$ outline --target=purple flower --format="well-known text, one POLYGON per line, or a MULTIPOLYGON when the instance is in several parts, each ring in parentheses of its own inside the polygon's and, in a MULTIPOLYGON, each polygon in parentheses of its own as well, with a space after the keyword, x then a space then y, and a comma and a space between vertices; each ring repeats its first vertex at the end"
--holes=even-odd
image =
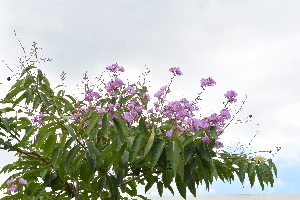
POLYGON ((134 94, 136 92, 134 87, 128 86, 129 87, 125 88, 126 92, 129 94, 134 94))
POLYGON ((85 121, 82 128, 83 128, 85 131, 87 127, 90 121, 91 120, 86 120, 88 121, 85 121))
POLYGON ((223 143, 219 142, 220 141, 215 141, 216 145, 218 145, 220 147, 224 147, 223 143))
POLYGON ((183 132, 184 130, 185 129, 180 126, 178 124, 177 127, 178 130, 183 132))
POLYGON ((170 130, 166 132, 166 136, 169 137, 171 137, 173 133, 173 130, 170 130))
POLYGON ((142 112, 143 108, 141 107, 136 107, 135 110, 137 112, 142 112))
POLYGON ((80 114, 77 113, 73 114, 71 117, 70 115, 70 119, 76 119, 80 116, 78 115, 80 114))
POLYGON ((172 67, 174 68, 170 68, 169 71, 174 73, 175 74, 181 76, 179 75, 183 75, 183 73, 181 72, 179 67, 172 67))
POLYGON ((132 123, 135 118, 136 118, 137 114, 136 112, 126 112, 121 116, 123 116, 125 120, 129 123, 132 123))
POLYGON ((202 138, 202 141, 205 142, 209 141, 211 139, 207 136, 206 136, 202 138))
POLYGON ((125 71, 123 67, 122 66, 118 66, 118 64, 113 64, 111 65, 106 67, 106 69, 112 72, 116 72, 119 71, 124 72, 125 71))
POLYGON ((151 99, 149 94, 145 93, 143 93, 142 98, 148 101, 152 100, 151 99))
POLYGON ((18 187, 19 186, 13 185, 12 187, 8 188, 8 191, 11 192, 15 192, 18 187))
POLYGON ((117 78, 114 80, 112 80, 108 82, 106 88, 108 92, 108 94, 112 96, 117 96, 112 93, 115 89, 116 89, 122 86, 123 82, 121 79, 117 78))
POLYGON ((109 108, 109 110, 115 110, 113 109, 117 107, 121 104, 118 103, 114 104, 107 104, 109 108))
POLYGON ((7 185, 11 185, 14 181, 12 177, 11 179, 7 181, 7 185))
POLYGON ((202 78, 202 80, 200 82, 202 87, 211 86, 213 86, 217 83, 210 77, 206 79, 202 78))
POLYGON ((107 111, 103 108, 99 108, 101 109, 98 109, 97 113, 106 113, 107 111))
POLYGON ((156 98, 160 99, 164 93, 165 89, 166 91, 167 86, 163 86, 163 88, 162 86, 158 92, 154 94, 154 97, 158 97, 156 98))
POLYGON ((27 184, 27 181, 22 178, 20 178, 19 181, 20 184, 27 184))
POLYGON ((229 120, 231 118, 230 111, 226 109, 224 109, 220 111, 220 115, 226 120, 229 120))
POLYGON ((86 110, 88 109, 86 109, 82 107, 80 108, 79 109, 79 110, 85 113, 89 112, 86 110))
POLYGON ((33 121, 31 122, 37 125, 45 125, 45 122, 41 121, 40 119, 44 118, 46 116, 43 114, 39 114, 35 116, 34 119, 30 120, 33 121))
POLYGON ((238 95, 235 91, 231 90, 229 92, 228 90, 226 94, 223 95, 228 99, 228 102, 232 103, 237 101, 238 100, 234 98, 238 95))

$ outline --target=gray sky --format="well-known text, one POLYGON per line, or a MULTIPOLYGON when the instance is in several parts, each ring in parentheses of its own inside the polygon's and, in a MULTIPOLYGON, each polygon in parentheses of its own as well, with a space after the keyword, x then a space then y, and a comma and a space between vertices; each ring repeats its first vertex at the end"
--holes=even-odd
MULTIPOLYGON (((36 41, 43 49, 40 54, 50 58, 54 61, 40 65, 52 82, 59 84, 59 76, 63 70, 67 73, 67 84, 72 91, 81 81, 83 72, 88 71, 92 78, 104 70, 106 66, 117 62, 125 68, 127 77, 135 77, 145 70, 145 65, 151 69, 150 80, 154 92, 164 85, 168 84, 171 75, 167 70, 172 67, 180 67, 184 75, 176 78, 172 87, 173 95, 169 97, 193 99, 199 89, 199 79, 213 77, 217 85, 206 90, 199 105, 204 113, 217 112, 221 109, 225 92, 232 89, 239 93, 237 106, 248 94, 248 99, 241 114, 236 117, 244 119, 249 114, 253 115, 253 121, 245 125, 231 125, 225 132, 221 139, 226 145, 235 144, 239 141, 249 142, 255 134, 259 123, 258 134, 252 143, 253 150, 274 150, 279 146, 283 148, 274 159, 277 163, 282 173, 289 172, 291 176, 298 173, 295 169, 300 165, 299 125, 300 95, 299 83, 300 67, 300 24, 300 1, 281 1, 275 0, 253 1, 147 1, 71 1, 32 1, 1 1, 0 14, 0 57, 14 69, 13 64, 17 62, 17 57, 23 55, 13 32, 15 30, 25 49, 29 53, 32 41, 36 41)), ((287 190, 292 185, 296 187, 298 183, 279 175, 280 186, 275 192, 280 190, 295 193, 300 193, 299 189, 287 190)), ((1 66, 3 71, 0 75, 1 79, 5 81, 10 72, 2 63, 1 66)), ((227 193, 216 186, 215 194, 227 193)), ((1 161, 8 158, 1 155, 1 161)), ((241 188, 240 193, 245 193, 241 188)))

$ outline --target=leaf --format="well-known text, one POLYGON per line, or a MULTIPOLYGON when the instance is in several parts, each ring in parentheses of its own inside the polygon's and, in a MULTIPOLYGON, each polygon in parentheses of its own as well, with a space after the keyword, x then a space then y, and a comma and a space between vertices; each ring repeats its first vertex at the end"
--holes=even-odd
POLYGON ((85 129, 85 134, 87 135, 93 130, 100 120, 103 114, 101 113, 96 113, 92 118, 89 123, 86 130, 85 129))
POLYGON ((218 138, 218 136, 216 132, 216 126, 211 126, 210 129, 210 133, 213 139, 217 140, 218 138))
POLYGON ((57 165, 57 160, 61 151, 61 148, 59 147, 57 147, 53 150, 51 158, 52 162, 52 164, 55 168, 57 165))
POLYGON ((273 169, 274 173, 277 179, 277 168, 275 164, 273 163, 272 159, 268 159, 268 162, 271 169, 273 169))
POLYGON ((200 148, 201 154, 204 159, 209 162, 211 159, 209 154, 207 150, 203 141, 200 141, 200 148))
POLYGON ((60 127, 60 125, 56 122, 52 122, 50 123, 49 123, 43 126, 39 129, 38 133, 41 133, 46 131, 50 128, 53 127, 57 127, 55 129, 61 128, 60 127))
MULTIPOLYGON (((27 94, 26 90, 25 92, 16 99, 13 103, 12 109, 13 108, 17 105, 24 99, 26 98, 27 94)), ((26 104, 28 104, 27 102, 26 104)))
POLYGON ((109 114, 105 113, 102 119, 102 125, 101 132, 102 132, 104 137, 107 138, 108 138, 109 133, 108 128, 109 126, 108 115, 109 114))
POLYGON ((174 141, 173 140, 167 148, 167 158, 170 162, 172 169, 174 177, 175 176, 178 170, 179 160, 181 155, 180 154, 180 150, 178 144, 174 141))
POLYGON ((154 128, 153 126, 151 133, 150 138, 149 138, 144 151, 144 157, 148 154, 153 144, 154 140, 155 133, 154 128))
POLYGON ((51 172, 50 172, 45 176, 44 180, 44 184, 46 187, 50 187, 52 185, 50 184, 51 182, 52 181, 57 177, 57 175, 51 172))
POLYGON ((239 167, 238 175, 241 183, 243 184, 245 179, 245 173, 247 172, 248 164, 249 163, 243 162, 239 167))
POLYGON ((79 144, 75 146, 71 149, 66 157, 65 163, 67 167, 68 166, 73 165, 74 161, 74 159, 77 155, 79 151, 81 146, 79 145, 81 144, 79 144))
POLYGON ((157 185, 158 192, 161 198, 163 191, 163 184, 160 180, 157 184, 157 185))
POLYGON ((85 139, 86 144, 89 151, 90 156, 94 159, 96 159, 100 154, 100 153, 96 147, 95 148, 94 144, 91 139, 85 139))
POLYGON ((95 172, 95 161, 88 153, 86 156, 89 167, 91 174, 94 174, 95 172))
POLYGON ((135 138, 133 142, 133 145, 132 145, 129 157, 129 162, 133 162, 133 161, 136 157, 139 151, 142 147, 142 145, 141 144, 144 137, 140 132, 135 138))
POLYGON ((4 101, 11 101, 16 95, 22 91, 22 88, 20 87, 16 87, 16 88, 9 92, 4 99, 4 101))
POLYGON ((43 132, 39 133, 36 137, 35 148, 38 150, 43 144, 46 139, 46 137, 47 133, 43 132))
POLYGON ((75 140, 76 136, 75 133, 72 127, 68 125, 64 125, 64 126, 67 130, 69 134, 70 132, 70 134, 75 140))
POLYGON ((39 95, 41 98, 41 99, 47 107, 51 105, 50 104, 45 94, 41 92, 40 91, 39 95))
POLYGON ((186 199, 186 186, 183 182, 181 177, 177 175, 175 178, 176 185, 179 192, 181 196, 185 199, 186 199))
POLYGON ((157 163, 158 160, 164 148, 165 142, 162 140, 160 140, 154 145, 153 150, 152 152, 151 150, 151 160, 150 162, 151 168, 154 168, 157 163))
POLYGON ((53 150, 55 143, 56 145, 57 136, 55 135, 50 135, 46 141, 45 143, 44 154, 46 156, 48 156, 53 150))
POLYGON ((254 162, 250 162, 248 166, 248 176, 252 176, 252 175, 255 171, 255 169, 256 163, 254 162))
POLYGON ((118 184, 116 178, 113 176, 108 176, 109 190, 112 196, 112 198, 117 200, 119 196, 118 184))

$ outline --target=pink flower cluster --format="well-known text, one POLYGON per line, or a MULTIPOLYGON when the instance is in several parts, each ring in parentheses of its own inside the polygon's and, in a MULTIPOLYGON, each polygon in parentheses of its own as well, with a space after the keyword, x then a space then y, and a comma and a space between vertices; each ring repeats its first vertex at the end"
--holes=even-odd
POLYGON ((174 73, 174 74, 179 76, 184 74, 181 72, 179 67, 172 67, 174 68, 170 68, 169 71, 174 73))
POLYGON ((8 190, 10 192, 15 192, 17 189, 19 184, 27 184, 27 181, 22 178, 19 178, 18 182, 20 183, 15 183, 15 180, 13 178, 7 181, 7 185, 11 185, 10 189, 9 187, 8 190))
POLYGON ((117 64, 113 64, 111 65, 106 67, 106 69, 112 72, 116 72, 119 71, 123 72, 126 70, 121 66, 120 66, 117 64))
POLYGON ((36 125, 40 126, 45 125, 45 122, 44 122, 40 120, 46 116, 43 114, 39 114, 37 115, 31 120, 34 125, 36 125))

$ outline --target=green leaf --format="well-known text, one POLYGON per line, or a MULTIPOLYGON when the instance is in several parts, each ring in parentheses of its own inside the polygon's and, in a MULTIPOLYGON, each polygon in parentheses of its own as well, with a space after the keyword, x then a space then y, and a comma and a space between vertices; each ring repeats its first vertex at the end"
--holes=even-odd
MULTIPOLYGON (((25 92, 16 99, 13 103, 13 107, 11 108, 13 108, 17 105, 24 99, 26 98, 27 94, 26 90, 25 92)), ((28 104, 27 102, 26 104, 28 104)))
POLYGON ((113 145, 111 144, 107 146, 106 146, 104 150, 103 150, 99 159, 102 160, 104 160, 112 153, 113 149, 113 145))
POLYGON ((157 163, 158 160, 164 148, 165 143, 164 140, 160 140, 154 145, 153 150, 151 154, 152 155, 151 158, 150 164, 153 169, 157 163))
POLYGON ((200 148, 201 154, 204 159, 209 162, 211 159, 211 158, 208 151, 207 150, 205 145, 203 141, 200 141, 200 148))
POLYGON ((248 166, 248 176, 252 176, 252 175, 255 171, 255 169, 256 163, 254 162, 250 162, 248 166))
POLYGON ((245 176, 246 171, 247 173, 248 163, 244 162, 243 162, 239 167, 238 175, 241 183, 243 184, 244 182, 245 176))
POLYGON ((61 151, 61 148, 59 147, 57 147, 53 150, 51 158, 53 166, 56 167, 57 167, 57 160, 61 151))
POLYGON ((68 125, 64 125, 64 126, 67 130, 70 135, 75 139, 76 137, 75 133, 72 127, 68 125))
POLYGON ((37 150, 41 147, 46 139, 46 137, 47 133, 43 132, 42 132, 38 134, 37 134, 36 138, 35 147, 37 150))
POLYGON ((23 90, 21 87, 16 87, 16 88, 9 92, 4 99, 4 101, 8 101, 12 100, 15 96, 23 90))
POLYGON ((216 126, 211 126, 210 129, 210 133, 213 139, 217 140, 218 138, 218 136, 216 132, 216 126))
POLYGON ((118 185, 116 178, 113 176, 108 176, 109 190, 111 194, 113 199, 117 200, 119 198, 119 194, 118 185))
POLYGON ((153 126, 151 133, 150 138, 149 138, 144 151, 144 157, 148 154, 153 144, 154 140, 155 133, 154 128, 153 126))
POLYGON ((143 136, 140 132, 135 138, 133 142, 133 143, 130 153, 129 158, 129 162, 133 162, 133 161, 136 157, 138 153, 142 147, 141 143, 142 143, 143 138, 144 140, 144 134, 143 136))
POLYGON ((163 190, 163 184, 160 180, 157 184, 157 187, 159 195, 162 196, 163 190))
POLYGON ((49 128, 54 127, 55 127, 55 129, 61 128, 60 127, 60 125, 56 122, 53 122, 49 123, 43 126, 39 129, 38 133, 42 133, 43 132, 48 131, 49 128))
POLYGON ((34 68, 38 68, 32 65, 30 66, 29 66, 24 69, 23 70, 20 76, 21 77, 26 73, 32 69, 34 68))
POLYGON ((88 135, 95 127, 100 120, 103 114, 101 113, 96 113, 92 118, 89 123, 86 130, 85 129, 85 134, 88 135))
POLYGON ((100 153, 96 147, 94 145, 93 141, 90 139, 85 139, 86 144, 89 151, 90 156, 94 159, 96 159, 100 154, 100 153))
POLYGON ((91 174, 94 174, 95 170, 95 161, 88 153, 86 156, 90 170, 91 174))
POLYGON ((173 140, 167 148, 167 158, 170 162, 172 169, 174 177, 177 172, 178 171, 179 159, 181 159, 180 150, 178 144, 174 141, 173 140))
POLYGON ((66 161, 65 162, 66 166, 68 166, 73 165, 75 157, 76 157, 79 151, 81 146, 79 145, 81 144, 79 144, 75 146, 71 149, 66 157, 66 161))
POLYGON ((179 192, 181 196, 185 199, 186 199, 186 186, 182 180, 182 179, 181 177, 177 175, 175 178, 176 185, 179 192))
POLYGON ((108 115, 109 114, 105 113, 102 119, 102 125, 101 132, 102 132, 104 137, 107 138, 108 138, 109 133, 108 129, 109 125, 108 115))
POLYGON ((50 135, 45 143, 44 153, 46 157, 47 156, 53 151, 53 150, 55 143, 56 145, 57 136, 55 135, 50 135))
POLYGON ((44 103, 47 107, 51 105, 50 104, 45 94, 41 92, 40 91, 39 95, 41 98, 42 102, 44 102, 44 103))

